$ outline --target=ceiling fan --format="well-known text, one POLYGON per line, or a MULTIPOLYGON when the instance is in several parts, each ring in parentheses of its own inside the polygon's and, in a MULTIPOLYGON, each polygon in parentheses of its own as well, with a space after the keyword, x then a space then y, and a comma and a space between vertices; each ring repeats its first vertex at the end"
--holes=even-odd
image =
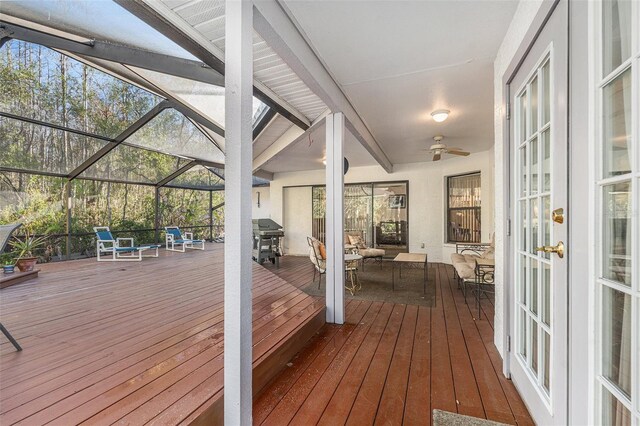
POLYGON ((441 158, 441 154, 449 154, 463 156, 468 156, 470 153, 459 148, 449 148, 441 141, 445 138, 440 135, 432 137, 436 143, 432 145, 429 149, 430 152, 434 154, 433 157, 433 161, 439 161, 441 158))

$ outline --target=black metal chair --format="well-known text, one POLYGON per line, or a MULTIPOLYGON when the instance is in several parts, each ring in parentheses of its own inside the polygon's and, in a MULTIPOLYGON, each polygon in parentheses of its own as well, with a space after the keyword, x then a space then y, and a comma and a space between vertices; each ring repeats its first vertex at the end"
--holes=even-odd
POLYGON ((473 290, 475 296, 478 309, 478 320, 481 316, 481 296, 490 294, 495 295, 495 265, 483 264, 476 263, 475 274, 476 275, 475 282, 475 287, 473 290))

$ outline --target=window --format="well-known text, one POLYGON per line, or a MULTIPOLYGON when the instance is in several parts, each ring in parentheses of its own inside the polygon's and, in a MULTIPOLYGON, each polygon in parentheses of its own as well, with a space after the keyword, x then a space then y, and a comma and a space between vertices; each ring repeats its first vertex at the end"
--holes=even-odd
POLYGON ((459 176, 452 176, 447 178, 447 242, 451 243, 462 242, 481 242, 481 177, 480 173, 473 173, 459 176))

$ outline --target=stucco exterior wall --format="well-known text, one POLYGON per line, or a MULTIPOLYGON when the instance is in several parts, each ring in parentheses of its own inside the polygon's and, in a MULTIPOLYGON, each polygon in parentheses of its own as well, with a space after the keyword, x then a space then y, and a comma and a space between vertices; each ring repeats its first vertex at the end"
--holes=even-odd
MULTIPOLYGON (((426 162, 395 165, 393 174, 386 173, 380 166, 358 167, 351 168, 345 177, 345 183, 388 181, 409 181, 409 251, 414 252, 428 252, 430 262, 450 262, 449 254, 455 250, 454 246, 445 244, 446 176, 476 171, 481 171, 482 199, 482 240, 489 241, 489 235, 493 232, 494 200, 493 150, 488 150, 465 157, 448 159, 438 162, 426 162)), ((307 233, 311 234, 311 190, 308 185, 325 185, 325 170, 320 170, 299 172, 279 173, 275 175, 270 187, 271 199, 271 218, 277 222, 303 227, 307 233), (301 189, 294 191, 290 188, 295 186, 307 186, 307 190, 301 189), (290 219, 291 215, 297 216, 296 220, 290 219)), ((285 228, 285 234, 292 237, 285 237, 285 249, 288 254, 306 254, 306 238, 296 230, 285 228), (294 236, 305 244, 291 241, 294 236)))

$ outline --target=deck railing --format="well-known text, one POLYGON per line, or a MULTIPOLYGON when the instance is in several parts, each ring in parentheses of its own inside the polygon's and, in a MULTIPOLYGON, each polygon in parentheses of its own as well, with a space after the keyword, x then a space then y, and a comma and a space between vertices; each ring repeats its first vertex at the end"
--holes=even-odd
MULTIPOLYGON (((38 257, 40 263, 78 259, 96 256, 95 232, 76 232, 74 233, 36 234, 35 237, 46 237, 45 243, 35 251, 34 255, 38 257)), ((163 228, 143 228, 141 229, 119 230, 110 230, 115 237, 133 237, 137 245, 153 243, 164 244, 163 228)), ((208 224, 206 225, 196 225, 180 226, 181 231, 194 232, 194 238, 210 240, 224 236, 224 224, 208 224)), ((22 239, 21 235, 14 235, 12 239, 22 239)))

